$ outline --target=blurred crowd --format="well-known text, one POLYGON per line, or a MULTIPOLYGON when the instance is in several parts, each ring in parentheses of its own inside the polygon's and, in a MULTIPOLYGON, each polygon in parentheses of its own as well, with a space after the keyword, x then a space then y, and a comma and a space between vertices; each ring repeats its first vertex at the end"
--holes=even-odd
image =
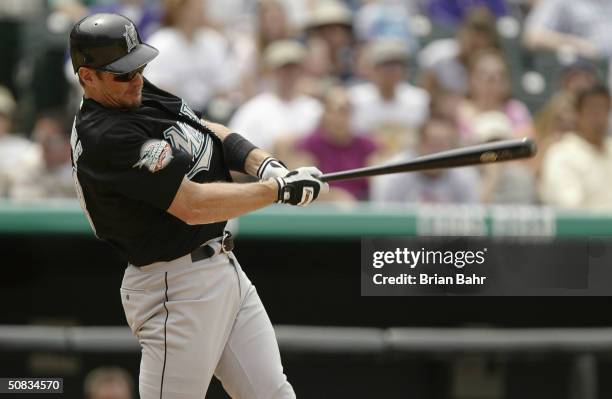
MULTIPOLYGON (((70 26, 84 16, 96 12, 118 12, 134 20, 143 40, 160 50, 160 55, 145 68, 144 76, 158 86, 180 96, 208 119, 223 123, 293 167, 310 164, 331 172, 433 153, 463 146, 522 137, 534 138, 539 148, 538 156, 529 160, 467 168, 440 170, 336 182, 323 201, 429 203, 542 204, 567 208, 612 209, 612 152, 608 61, 612 54, 612 2, 590 0, 188 0, 48 0, 44 12, 65 32, 66 47, 70 26), (553 60, 556 68, 542 69, 543 60, 553 60)), ((0 196, 17 200, 75 197, 70 159, 71 120, 83 94, 66 58, 65 73, 55 79, 67 79, 67 100, 46 109, 37 109, 28 132, 21 132, 14 123, 20 103, 13 92, 0 86, 0 196)))

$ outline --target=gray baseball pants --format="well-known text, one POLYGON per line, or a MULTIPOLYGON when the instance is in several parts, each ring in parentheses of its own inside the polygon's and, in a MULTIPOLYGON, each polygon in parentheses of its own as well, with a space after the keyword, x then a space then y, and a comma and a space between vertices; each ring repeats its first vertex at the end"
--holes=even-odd
POLYGON ((160 262, 141 267, 130 265, 126 268, 121 289, 121 298, 128 324, 140 343, 142 350, 139 384, 140 399, 200 399, 204 398, 213 374, 221 381, 226 392, 233 398, 250 399, 295 398, 295 394, 283 371, 277 341, 272 325, 255 288, 242 270, 233 253, 221 253, 219 242, 210 244, 215 250, 215 256, 195 262, 187 255, 169 262, 160 262))

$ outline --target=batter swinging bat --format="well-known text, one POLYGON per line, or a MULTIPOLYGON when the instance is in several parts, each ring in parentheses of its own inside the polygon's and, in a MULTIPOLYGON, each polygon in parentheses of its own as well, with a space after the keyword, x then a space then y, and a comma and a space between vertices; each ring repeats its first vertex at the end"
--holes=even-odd
POLYGON ((536 152, 536 144, 530 139, 525 138, 521 139, 507 140, 450 150, 388 164, 354 169, 324 174, 317 179, 326 182, 396 173, 475 165, 489 163, 501 162, 532 157, 536 152))

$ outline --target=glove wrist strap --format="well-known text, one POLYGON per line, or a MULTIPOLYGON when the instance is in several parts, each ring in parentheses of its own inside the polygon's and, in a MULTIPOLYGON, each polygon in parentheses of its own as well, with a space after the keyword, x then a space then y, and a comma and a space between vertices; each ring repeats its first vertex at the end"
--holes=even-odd
POLYGON ((266 158, 265 158, 263 162, 262 162, 257 170, 256 175, 259 179, 264 179, 268 168, 278 168, 278 164, 279 165, 286 169, 286 165, 281 161, 271 156, 270 156, 266 158))
POLYGON ((278 188, 277 197, 276 203, 284 203, 284 196, 286 185, 286 184, 285 180, 281 177, 280 177, 273 178, 277 184, 278 188))

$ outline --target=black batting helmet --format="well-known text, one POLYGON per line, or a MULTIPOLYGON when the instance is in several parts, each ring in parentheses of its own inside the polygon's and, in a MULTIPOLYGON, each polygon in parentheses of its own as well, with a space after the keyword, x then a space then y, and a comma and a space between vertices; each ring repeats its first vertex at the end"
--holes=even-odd
POLYGON ((128 73, 148 63, 158 55, 159 51, 153 47, 143 43, 140 38, 135 26, 131 20, 119 14, 102 13, 89 16, 76 23, 70 33, 70 51, 74 72, 77 73, 80 67, 88 67, 117 74, 128 73))

